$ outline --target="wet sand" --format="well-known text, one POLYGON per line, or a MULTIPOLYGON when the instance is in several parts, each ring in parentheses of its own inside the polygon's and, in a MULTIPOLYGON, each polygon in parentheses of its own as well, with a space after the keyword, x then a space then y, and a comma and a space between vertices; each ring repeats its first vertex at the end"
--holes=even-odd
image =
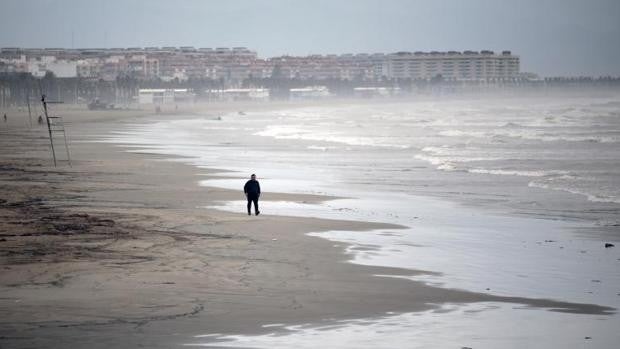
MULTIPOLYGON (((191 341, 193 335, 212 333, 252 333, 262 331, 261 325, 271 323, 303 323, 383 315, 387 312, 409 312, 429 309, 443 303, 504 302, 576 313, 604 314, 615 310, 610 308, 545 300, 495 296, 433 287, 403 279, 379 277, 374 275, 412 275, 413 271, 355 265, 346 262, 345 245, 305 235, 308 231, 390 229, 398 228, 388 224, 271 216, 267 211, 257 217, 245 215, 243 207, 238 214, 201 208, 220 201, 243 198, 241 192, 199 186, 198 182, 217 170, 200 169, 154 156, 131 153, 110 144, 92 143, 93 138, 122 128, 125 123, 147 122, 174 114, 150 116, 148 111, 122 111, 92 112, 78 109, 64 112, 71 144, 73 168, 60 161, 58 169, 51 166, 46 128, 38 126, 27 128, 27 115, 11 113, 9 122, 0 129, 0 277, 0 346, 10 348, 45 347, 176 347, 191 341)), ((217 105, 207 110, 181 110, 177 113, 217 116, 219 112, 279 107, 275 105, 217 105)), ((329 197, 278 194, 269 196, 269 200, 309 202, 319 202, 329 197)))

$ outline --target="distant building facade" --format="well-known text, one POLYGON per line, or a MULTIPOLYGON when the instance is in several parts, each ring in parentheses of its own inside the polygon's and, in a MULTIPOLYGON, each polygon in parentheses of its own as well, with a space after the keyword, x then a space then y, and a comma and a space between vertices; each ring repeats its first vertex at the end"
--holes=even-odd
POLYGON ((493 51, 399 52, 390 54, 376 53, 329 55, 285 56, 262 59, 255 52, 244 47, 197 48, 186 46, 180 47, 115 48, 109 49, 62 49, 58 48, 38 49, 0 48, 0 73, 24 72, 40 78, 49 72, 59 77, 75 77, 113 81, 120 77, 128 77, 140 80, 185 81, 192 79, 206 79, 230 82, 232 86, 248 78, 264 79, 268 78, 314 80, 380 81, 384 79, 433 79, 439 77, 449 80, 478 80, 511 79, 519 77, 520 69, 519 57, 506 50, 496 55, 493 51))
POLYGON ((292 100, 313 100, 326 98, 331 96, 329 89, 325 86, 307 86, 309 87, 297 88, 293 88, 289 89, 289 98, 292 100))
POLYGON ((138 104, 150 104, 159 105, 177 103, 182 103, 193 102, 195 95, 187 89, 139 89, 138 94, 138 104))
POLYGON ((439 77, 449 80, 479 80, 510 79, 519 77, 520 69, 519 57, 514 55, 509 51, 503 51, 500 55, 490 51, 466 51, 462 52, 450 51, 448 52, 400 52, 388 55, 384 67, 385 75, 390 78, 431 79, 439 77))
POLYGON ((208 99, 214 101, 268 101, 270 97, 270 90, 263 88, 233 88, 229 89, 214 89, 206 90, 205 93, 208 99))

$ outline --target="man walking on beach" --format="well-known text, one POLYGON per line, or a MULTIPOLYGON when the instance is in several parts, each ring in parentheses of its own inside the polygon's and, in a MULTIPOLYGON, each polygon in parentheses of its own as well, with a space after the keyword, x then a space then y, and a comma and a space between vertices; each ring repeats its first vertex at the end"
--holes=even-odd
POLYGON ((258 201, 261 192, 259 183, 256 179, 256 175, 252 173, 251 179, 247 181, 244 187, 244 191, 247 199, 247 207, 248 215, 251 215, 251 207, 252 201, 254 204, 255 214, 257 215, 261 214, 258 208, 258 201))

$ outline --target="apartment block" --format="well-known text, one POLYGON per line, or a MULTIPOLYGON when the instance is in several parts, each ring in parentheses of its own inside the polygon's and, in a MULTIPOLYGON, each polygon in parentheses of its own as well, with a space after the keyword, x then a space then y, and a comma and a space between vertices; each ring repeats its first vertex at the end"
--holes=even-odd
POLYGON ((0 48, 0 73, 25 72, 41 78, 49 71, 60 77, 75 77, 113 81, 120 77, 129 77, 141 80, 160 79, 164 81, 198 79, 222 80, 234 84, 249 78, 261 79, 275 77, 283 79, 316 80, 331 80, 378 81, 385 79, 433 79, 441 76, 442 79, 463 81, 472 80, 512 79, 520 76, 520 59, 507 50, 497 54, 492 51, 400 52, 390 54, 378 53, 340 54, 293 56, 288 55, 269 58, 259 58, 255 52, 244 47, 197 48, 189 46, 178 47, 114 48, 71 49, 51 48, 38 49, 0 48))
POLYGON ((518 77, 520 70, 519 57, 514 55, 509 51, 503 51, 500 55, 490 51, 469 51, 459 52, 455 51, 441 52, 400 52, 388 55, 385 61, 385 75, 390 78, 431 79, 439 76, 447 80, 474 80, 507 79, 518 77))

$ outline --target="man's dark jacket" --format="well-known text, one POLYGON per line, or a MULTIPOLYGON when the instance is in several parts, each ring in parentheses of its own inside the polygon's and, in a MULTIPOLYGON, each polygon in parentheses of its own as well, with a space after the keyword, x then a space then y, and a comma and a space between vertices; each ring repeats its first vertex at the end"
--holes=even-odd
POLYGON ((258 181, 256 180, 252 180, 252 179, 247 181, 244 187, 244 191, 249 197, 256 196, 256 197, 260 196, 260 185, 258 181))

